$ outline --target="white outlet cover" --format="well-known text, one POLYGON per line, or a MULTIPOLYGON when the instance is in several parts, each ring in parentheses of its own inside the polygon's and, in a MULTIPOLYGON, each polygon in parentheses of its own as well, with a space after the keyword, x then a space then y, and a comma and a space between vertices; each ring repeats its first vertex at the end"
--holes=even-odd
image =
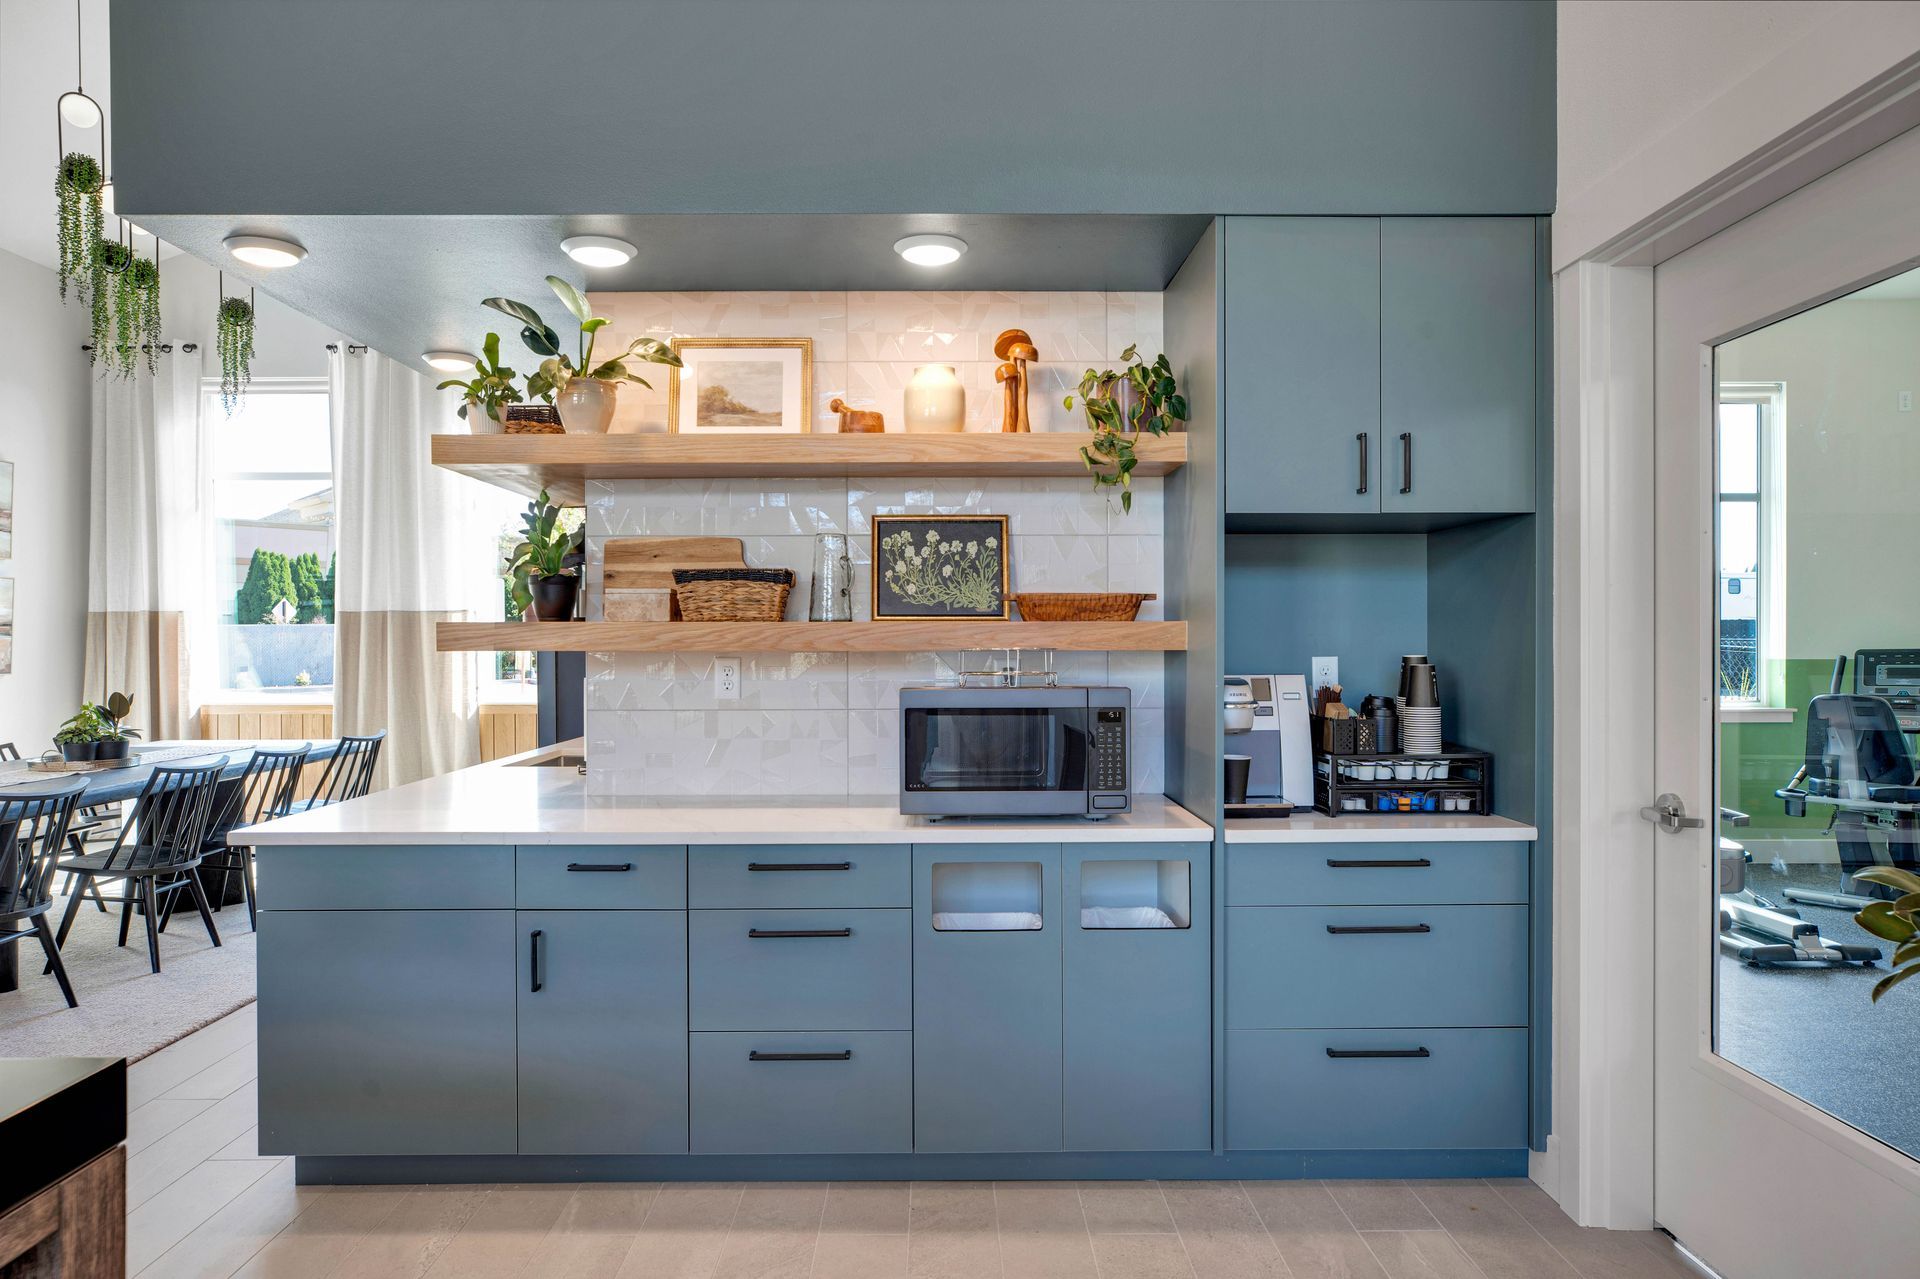
POLYGON ((716 700, 738 700, 740 691, 741 669, 741 660, 736 657, 716 657, 713 668, 715 691, 714 695, 716 700))
POLYGON ((1913 411, 1913 393, 1908 390, 1898 391, 1898 411, 1903 412, 1913 411))
POLYGON ((1340 684, 1338 672, 1339 665, 1337 656, 1314 656, 1311 662, 1312 678, 1310 682, 1313 689, 1336 686, 1340 684))

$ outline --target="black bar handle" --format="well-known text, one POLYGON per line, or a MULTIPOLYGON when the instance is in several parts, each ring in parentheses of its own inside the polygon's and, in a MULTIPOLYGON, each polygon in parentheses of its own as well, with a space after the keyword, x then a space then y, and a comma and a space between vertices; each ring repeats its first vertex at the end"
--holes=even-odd
POLYGON ((1349 926, 1327 925, 1325 930, 1330 934, 1338 935, 1359 934, 1426 934, 1432 931, 1429 925, 1421 923, 1404 925, 1359 925, 1349 926))
POLYGON ((797 872, 820 871, 845 871, 851 869, 851 863, 847 861, 827 863, 749 863, 747 869, 751 872, 797 872))
POLYGON ((850 1049, 836 1052, 816 1052, 768 1053, 752 1050, 749 1054, 749 1060, 758 1062, 819 1061, 846 1061, 851 1059, 852 1053, 850 1049))
POLYGON ((1402 484, 1399 490, 1401 494, 1410 494, 1413 490, 1413 453, 1412 436, 1410 432, 1402 432, 1399 437, 1402 448, 1402 484))
POLYGON ((1325 864, 1330 868, 1430 868, 1433 864, 1429 858, 1397 859, 1338 859, 1328 858, 1325 864))
POLYGON ((1328 1047, 1325 1052, 1329 1058, 1338 1059, 1393 1058, 1395 1059, 1429 1058, 1432 1053, 1425 1047, 1418 1047, 1410 1049, 1339 1049, 1328 1047))
POLYGON ((851 936, 852 931, 850 927, 834 929, 783 930, 767 930, 750 928, 748 935, 751 939, 811 938, 845 938, 851 936))
POLYGON ((592 872, 606 872, 615 873, 632 871, 634 863, 630 862, 621 863, 567 863, 566 870, 571 873, 592 872))
POLYGON ((1359 495, 1365 495, 1369 489, 1369 435, 1365 432, 1358 432, 1356 436, 1358 447, 1358 486, 1355 492, 1359 495))
POLYGON ((535 929, 529 934, 530 993, 539 993, 543 987, 540 974, 540 940, 543 935, 543 930, 535 929))

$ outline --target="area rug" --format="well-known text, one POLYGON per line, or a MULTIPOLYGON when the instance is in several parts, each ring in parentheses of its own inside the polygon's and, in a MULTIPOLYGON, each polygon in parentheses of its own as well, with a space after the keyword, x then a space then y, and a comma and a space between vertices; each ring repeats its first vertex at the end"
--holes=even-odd
MULTIPOLYGON (((69 1010, 52 975, 42 975, 43 951, 31 938, 19 941, 20 990, 0 994, 0 1057, 75 1056, 123 1056, 133 1062, 255 1000, 255 935, 249 929, 244 908, 228 908, 214 915, 224 945, 215 950, 195 913, 176 915, 160 940, 162 972, 151 974, 141 920, 135 916, 126 948, 117 947, 118 915, 102 915, 90 904, 84 906, 62 951, 80 1006, 69 1010)), ((56 900, 53 917, 57 921, 65 902, 56 900)))

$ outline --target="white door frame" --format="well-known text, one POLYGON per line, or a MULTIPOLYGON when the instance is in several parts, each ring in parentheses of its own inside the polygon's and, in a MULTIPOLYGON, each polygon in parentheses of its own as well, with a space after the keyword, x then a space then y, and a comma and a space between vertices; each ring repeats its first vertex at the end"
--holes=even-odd
POLYGON ((1579 1224, 1643 1230, 1653 1225, 1653 827, 1637 817, 1657 792, 1653 777, 1653 267, 1920 124, 1920 54, 1815 108, 1767 143, 1621 234, 1559 266, 1555 278, 1553 862, 1553 1132, 1530 1172, 1579 1224))

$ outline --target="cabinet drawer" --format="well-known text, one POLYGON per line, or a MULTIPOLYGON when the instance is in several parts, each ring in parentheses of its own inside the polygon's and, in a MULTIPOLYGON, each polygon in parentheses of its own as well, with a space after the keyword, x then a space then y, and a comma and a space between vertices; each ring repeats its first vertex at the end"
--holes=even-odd
POLYGON ((1411 903, 1526 903, 1529 898, 1529 856, 1532 844, 1521 841, 1415 843, 1228 844, 1227 902, 1235 906, 1356 905, 1411 903))
POLYGON ((911 911, 857 910, 705 910, 690 912, 690 1006, 694 1030, 903 1030, 912 1028, 911 911))
POLYGON ((260 910, 375 910, 506 909, 512 906, 513 852, 511 846, 369 845, 267 845, 257 849, 260 910))
POLYGON ((689 897, 692 907, 710 908, 905 907, 911 903, 911 859, 908 845, 724 845, 692 849, 689 862, 689 897))
POLYGON ((521 845, 516 848, 516 905, 522 909, 683 909, 685 905, 685 847, 678 846, 569 845, 521 845))
POLYGON ((1237 907, 1227 911, 1227 1024, 1230 1029, 1331 1027, 1526 1026, 1528 912, 1524 906, 1448 906, 1362 907, 1237 907))
POLYGON ((912 1033, 698 1033, 691 1035, 691 1151, 696 1154, 881 1153, 908 1152, 912 1144, 912 1033))
POLYGON ((1313 1150, 1517 1149, 1526 1146, 1528 1034, 1520 1029, 1424 1029, 1351 1031, 1305 1030, 1230 1031, 1227 1035, 1227 1145, 1232 1149, 1313 1150))

